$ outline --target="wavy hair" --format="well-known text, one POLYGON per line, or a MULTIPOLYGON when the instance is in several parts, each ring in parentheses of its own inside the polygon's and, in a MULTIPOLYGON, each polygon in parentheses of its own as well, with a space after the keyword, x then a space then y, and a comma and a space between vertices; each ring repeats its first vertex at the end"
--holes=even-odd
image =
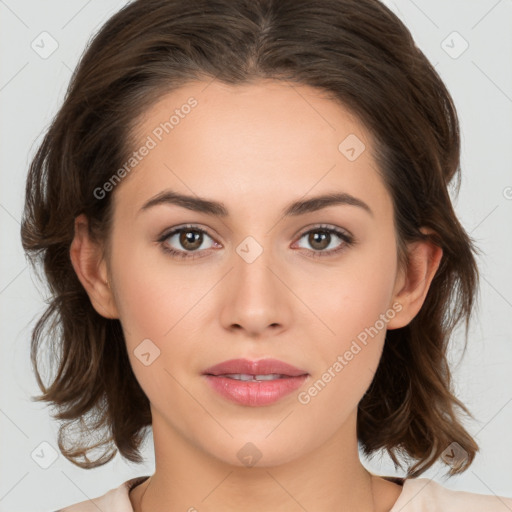
POLYGON ((357 437, 367 457, 384 448, 398 467, 400 458, 408 459, 407 477, 416 477, 433 465, 454 441, 466 451, 468 457, 448 470, 451 475, 467 470, 479 448, 461 422, 457 408, 472 416, 454 394, 446 351, 454 328, 464 320, 466 336, 478 289, 478 273, 473 242, 462 227, 452 207, 449 186, 460 187, 460 139, 457 112, 447 88, 397 16, 377 0, 135 0, 111 17, 89 42, 72 77, 62 104, 29 166, 21 233, 23 246, 34 268, 42 265, 50 293, 47 308, 33 329, 30 355, 41 394, 35 398, 57 407, 54 417, 60 421, 58 444, 64 456, 79 467, 90 468, 107 463, 118 452, 131 462, 141 462, 140 446, 151 423, 150 405, 131 368, 119 319, 106 319, 95 311, 71 264, 69 252, 74 233, 74 218, 83 213, 89 218, 90 234, 95 240, 108 241, 112 217, 112 193, 99 200, 93 191, 105 183, 133 151, 134 133, 141 115, 160 97, 194 80, 217 80, 234 86, 261 79, 283 80, 315 87, 349 109, 372 134, 377 165, 393 202, 399 264, 407 263, 407 242, 428 239, 443 249, 443 257, 420 312, 407 326, 387 332, 382 357, 373 381, 358 405, 357 437), (50 367, 55 370, 46 384, 41 372, 43 340, 50 341, 44 353, 52 358, 50 367), (422 234, 420 227, 432 228, 432 234, 422 234))

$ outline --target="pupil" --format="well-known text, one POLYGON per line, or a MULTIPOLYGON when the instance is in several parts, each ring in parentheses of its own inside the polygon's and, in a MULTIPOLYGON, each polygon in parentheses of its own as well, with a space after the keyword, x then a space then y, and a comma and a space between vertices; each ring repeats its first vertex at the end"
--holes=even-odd
POLYGON ((198 232, 190 231, 181 232, 180 238, 180 242, 183 247, 187 249, 193 250, 197 249, 201 246, 202 240, 202 233, 198 232))
POLYGON ((315 232, 311 234, 310 233, 309 241, 312 247, 316 248, 317 249, 325 249, 329 244, 330 233, 323 231, 318 231, 320 232, 315 232), (323 243, 327 240, 327 244, 323 243))

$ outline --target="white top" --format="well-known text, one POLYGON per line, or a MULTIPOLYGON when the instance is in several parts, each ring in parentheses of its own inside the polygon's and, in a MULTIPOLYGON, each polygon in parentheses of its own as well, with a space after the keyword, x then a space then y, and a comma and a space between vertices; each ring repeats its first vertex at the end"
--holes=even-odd
MULTIPOLYGON (((476 494, 471 492, 451 490, 428 478, 406 479, 398 479, 394 477, 382 477, 404 486, 402 492, 390 512, 512 512, 512 498, 500 497, 493 495, 476 494)), ((101 496, 92 500, 86 500, 59 510, 57 512, 103 512, 133 512, 129 496, 130 489, 145 481, 150 476, 143 476, 131 479, 101 496)))

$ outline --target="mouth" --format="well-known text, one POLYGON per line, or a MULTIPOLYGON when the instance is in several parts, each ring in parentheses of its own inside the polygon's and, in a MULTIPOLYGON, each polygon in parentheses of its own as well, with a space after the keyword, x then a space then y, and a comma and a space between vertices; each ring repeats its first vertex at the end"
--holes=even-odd
POLYGON ((294 366, 275 359, 267 359, 256 361, 251 361, 244 359, 234 359, 219 364, 207 369, 203 374, 211 388, 224 398, 241 405, 252 406, 258 406, 269 405, 288 395, 301 386, 309 376, 307 372, 294 366))
POLYGON ((270 381, 278 379, 289 378, 294 378, 290 375, 278 374, 263 374, 259 375, 245 374, 223 374, 221 375, 211 375, 214 376, 221 376, 223 377, 241 381, 270 381))

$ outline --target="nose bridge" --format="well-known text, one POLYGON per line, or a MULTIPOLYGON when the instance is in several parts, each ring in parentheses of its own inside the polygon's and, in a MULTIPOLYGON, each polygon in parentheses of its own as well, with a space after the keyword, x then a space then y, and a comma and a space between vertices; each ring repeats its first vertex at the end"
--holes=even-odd
POLYGON ((264 300, 268 304, 272 297, 275 296, 275 284, 276 277, 270 269, 277 264, 276 263, 272 248, 269 242, 264 245, 257 240, 252 236, 247 236, 235 249, 237 257, 234 258, 235 272, 235 285, 239 288, 237 292, 247 296, 255 303, 264 300), (265 297, 269 293, 271 297, 265 297))
POLYGON ((223 322, 226 328, 235 325, 254 333, 261 332, 269 326, 284 325, 287 321, 286 291, 284 285, 276 275, 280 273, 275 254, 269 244, 263 245, 254 237, 248 236, 237 245, 233 257, 233 270, 230 278, 229 291, 225 296, 225 302, 223 312, 223 322))

